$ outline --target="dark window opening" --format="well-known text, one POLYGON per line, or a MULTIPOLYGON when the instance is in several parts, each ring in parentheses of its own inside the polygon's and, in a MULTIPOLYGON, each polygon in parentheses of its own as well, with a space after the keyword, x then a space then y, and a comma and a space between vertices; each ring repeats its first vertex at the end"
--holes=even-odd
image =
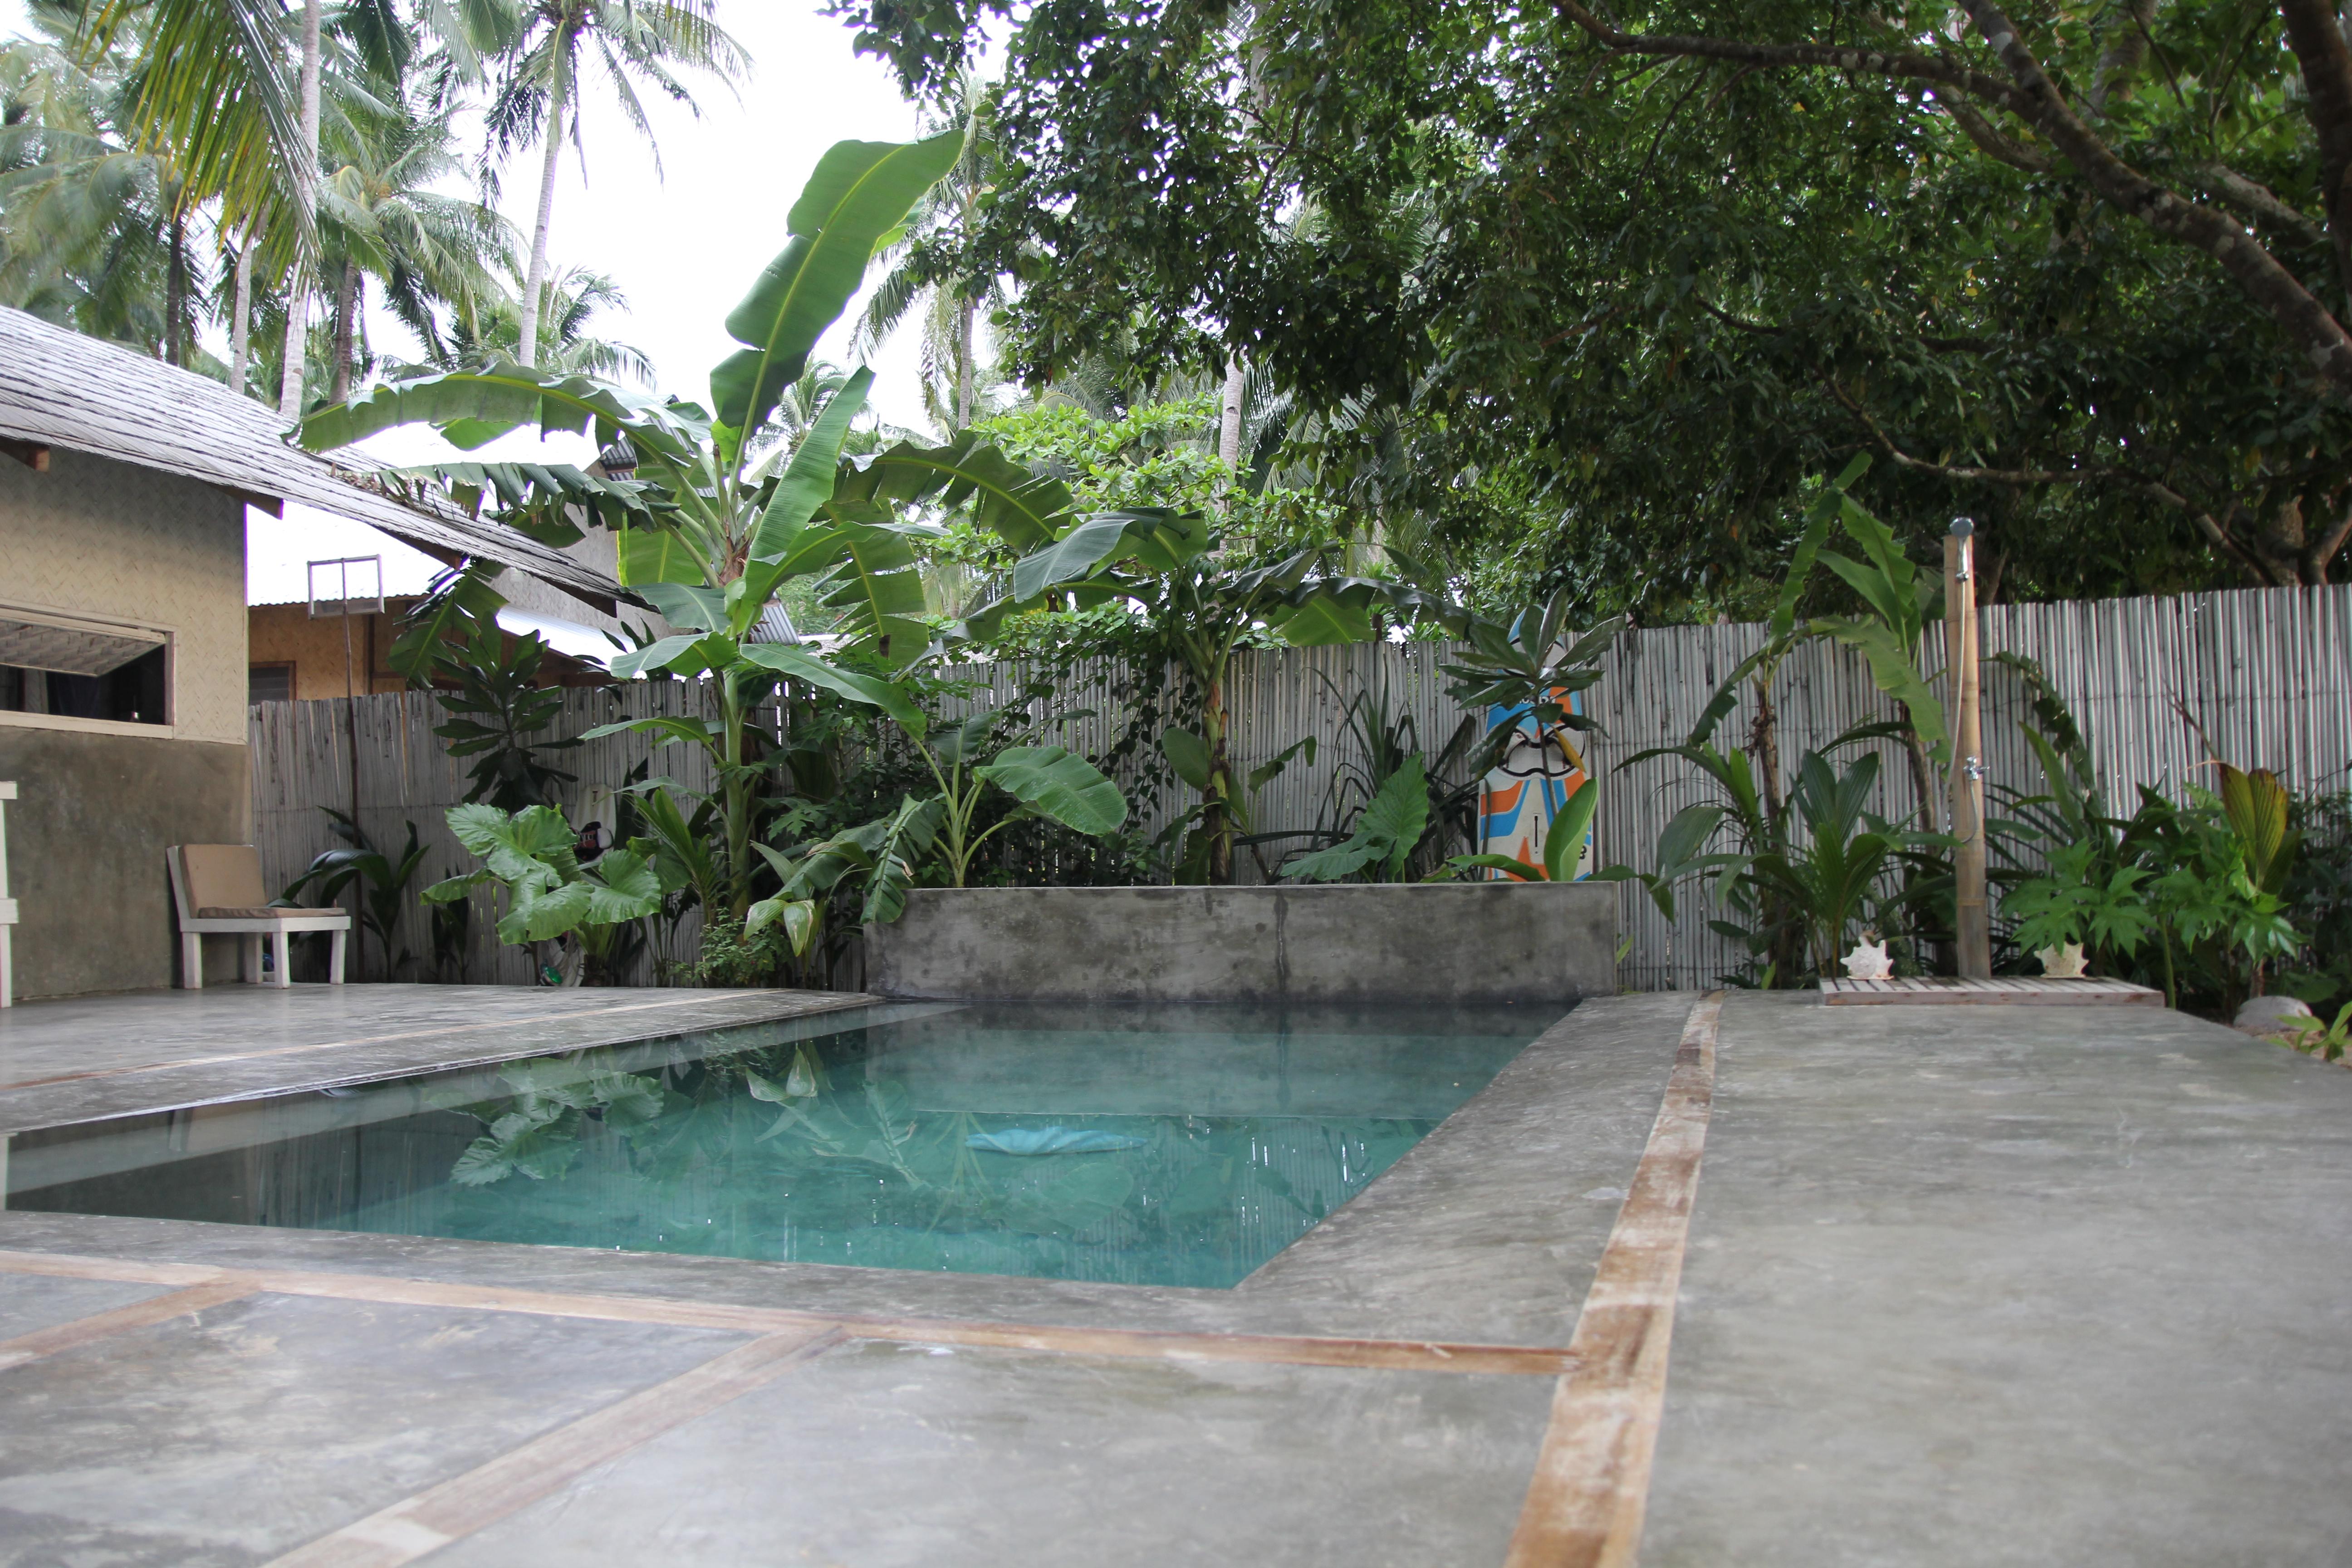
POLYGON ((255 664, 249 667, 248 704, 292 700, 294 694, 294 667, 291 663, 255 664))
POLYGON ((168 722, 166 694, 166 649, 160 644, 147 653, 101 676, 77 675, 18 667, 0 666, 0 710, 162 725, 168 722))

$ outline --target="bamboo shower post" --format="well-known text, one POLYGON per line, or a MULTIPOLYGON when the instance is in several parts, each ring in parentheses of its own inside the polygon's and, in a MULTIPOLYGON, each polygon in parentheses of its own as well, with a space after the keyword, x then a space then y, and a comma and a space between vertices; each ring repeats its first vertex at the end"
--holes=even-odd
POLYGON ((1961 979, 1988 979, 1991 974, 1990 918, 1988 903, 1979 681, 1979 641, 1973 568, 1972 521, 1955 518, 1945 542, 1946 638, 1952 720, 1952 758, 1950 778, 1950 830, 1955 839, 1957 969, 1961 979))

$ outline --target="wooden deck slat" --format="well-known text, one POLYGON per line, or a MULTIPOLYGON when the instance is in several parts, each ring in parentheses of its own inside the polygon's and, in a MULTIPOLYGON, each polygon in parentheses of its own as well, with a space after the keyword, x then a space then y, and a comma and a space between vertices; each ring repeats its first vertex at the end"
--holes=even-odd
POLYGON ((1937 975, 1885 979, 1824 978, 1820 988, 1824 1005, 2164 1005, 2162 992, 2116 979, 2058 979, 2031 976, 2006 976, 1985 980, 1964 980, 1937 975))

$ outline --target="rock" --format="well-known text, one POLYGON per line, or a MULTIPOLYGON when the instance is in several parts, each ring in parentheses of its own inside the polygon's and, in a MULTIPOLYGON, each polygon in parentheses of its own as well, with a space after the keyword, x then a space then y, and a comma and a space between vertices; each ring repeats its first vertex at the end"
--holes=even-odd
POLYGON ((2302 1020, 2314 1019, 2315 1016, 2307 1004, 2292 996, 2273 994, 2252 998, 2242 1006, 2235 1016, 2232 1026, 2242 1032, 2266 1039, 2285 1040, 2296 1033, 2302 1020))

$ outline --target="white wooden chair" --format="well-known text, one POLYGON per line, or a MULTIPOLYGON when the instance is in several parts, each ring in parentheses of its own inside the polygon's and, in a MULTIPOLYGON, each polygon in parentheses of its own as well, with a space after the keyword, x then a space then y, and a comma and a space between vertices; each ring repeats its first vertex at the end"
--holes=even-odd
POLYGON ((331 932, 329 984, 343 984, 346 944, 352 916, 340 909, 270 907, 261 877, 257 850, 252 846, 190 845, 171 847, 167 858, 182 937, 184 989, 203 987, 202 936, 208 934, 238 934, 244 938, 241 952, 242 978, 248 984, 262 984, 261 945, 265 935, 273 942, 275 988, 290 986, 289 936, 297 932, 331 932))
MULTIPOLYGON (((19 920, 18 903, 8 893, 7 863, 5 829, 5 806, 0 806, 0 1009, 13 1005, 12 928, 19 920)), ((17 784, 13 782, 0 782, 0 803, 17 799, 17 784)))

